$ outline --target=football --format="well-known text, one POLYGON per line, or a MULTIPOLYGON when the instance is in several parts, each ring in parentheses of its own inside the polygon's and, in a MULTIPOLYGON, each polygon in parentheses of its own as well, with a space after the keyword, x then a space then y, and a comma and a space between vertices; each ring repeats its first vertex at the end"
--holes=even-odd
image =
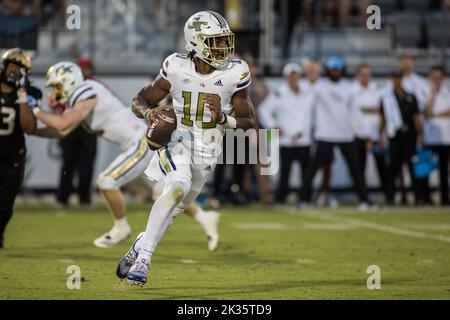
POLYGON ((177 127, 177 122, 176 115, 173 108, 166 109, 162 109, 158 111, 156 116, 156 120, 151 123, 148 128, 146 136, 148 145, 151 150, 157 150, 165 146, 171 139, 172 134, 177 127))

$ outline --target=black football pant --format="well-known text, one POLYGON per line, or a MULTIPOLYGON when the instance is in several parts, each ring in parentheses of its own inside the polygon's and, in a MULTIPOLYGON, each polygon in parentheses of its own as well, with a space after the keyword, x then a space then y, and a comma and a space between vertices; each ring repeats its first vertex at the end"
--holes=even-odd
POLYGON ((412 160, 413 157, 416 153, 416 135, 411 132, 399 132, 394 137, 389 140, 390 161, 389 165, 388 186, 388 203, 393 204, 396 191, 396 178, 399 176, 404 164, 408 165, 410 176, 415 197, 415 203, 417 204, 429 201, 425 198, 426 196, 425 187, 427 179, 416 179, 414 175, 412 160))
POLYGON ((73 178, 76 171, 78 174, 78 195, 80 203, 85 204, 89 204, 91 201, 91 185, 94 167, 94 162, 96 154, 97 142, 96 134, 88 133, 81 125, 71 133, 60 141, 60 145, 62 149, 62 154, 63 162, 60 175, 60 182, 57 194, 57 202, 67 206, 70 195, 73 190, 73 178))
POLYGON ((20 189, 23 180, 25 164, 25 160, 18 162, 4 163, 0 162, 0 248, 3 243, 3 238, 6 227, 12 216, 15 199, 20 189))
MULTIPOLYGON (((299 162, 301 169, 301 177, 300 179, 302 187, 304 184, 304 180, 306 171, 309 163, 310 151, 310 147, 280 147, 280 177, 279 184, 276 196, 276 201, 279 203, 284 203, 286 196, 289 191, 289 181, 291 170, 292 165, 295 161, 299 162)), ((301 196, 300 192, 301 188, 298 189, 299 199, 301 196)))
POLYGON ((302 189, 302 201, 307 202, 311 202, 312 192, 312 186, 315 175, 318 169, 324 165, 330 163, 330 159, 333 159, 333 150, 334 146, 339 147, 346 163, 353 181, 360 202, 367 202, 368 200, 367 192, 364 177, 361 173, 360 165, 358 159, 356 144, 354 142, 340 143, 317 141, 315 153, 310 162, 304 178, 304 185, 302 189))
MULTIPOLYGON (((386 161, 384 153, 380 151, 381 152, 372 152, 375 162, 379 179, 381 184, 381 189, 387 199, 387 181, 386 177, 388 173, 387 168, 386 161)), ((355 144, 356 142, 359 163, 360 163, 361 174, 365 177, 365 171, 367 163, 367 157, 366 140, 360 139, 356 139, 355 144)))

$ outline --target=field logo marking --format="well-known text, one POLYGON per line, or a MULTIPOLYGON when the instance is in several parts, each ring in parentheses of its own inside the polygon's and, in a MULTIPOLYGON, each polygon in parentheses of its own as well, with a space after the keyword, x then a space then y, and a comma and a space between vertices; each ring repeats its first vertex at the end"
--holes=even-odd
POLYGON ((77 289, 81 289, 81 270, 79 266, 75 265, 71 265, 67 267, 66 272, 67 273, 71 275, 67 278, 66 285, 69 290, 77 289))
POLYGON ((379 266, 377 265, 370 265, 369 267, 368 265, 366 272, 368 274, 372 274, 368 277, 367 282, 367 288, 370 290, 377 289, 377 290, 381 289, 381 270, 379 266))
POLYGON ((79 6, 77 5, 70 5, 69 7, 68 5, 66 12, 67 16, 66 21, 66 26, 68 30, 80 30, 81 28, 81 10, 79 6))
POLYGON ((372 30, 377 29, 377 30, 381 29, 381 10, 379 6, 375 5, 370 5, 369 7, 368 5, 366 12, 368 14, 372 14, 367 18, 366 23, 366 25, 369 30, 372 30))

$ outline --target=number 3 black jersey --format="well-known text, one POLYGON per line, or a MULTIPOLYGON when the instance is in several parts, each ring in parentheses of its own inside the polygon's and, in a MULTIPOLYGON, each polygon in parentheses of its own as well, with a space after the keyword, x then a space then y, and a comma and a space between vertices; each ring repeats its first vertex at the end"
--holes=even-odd
MULTIPOLYGON (((24 133, 20 124, 20 107, 17 101, 17 95, 16 91, 7 94, 0 92, 0 162, 16 162, 24 159, 26 152, 24 133)), ((28 98, 28 103, 31 108, 35 106, 40 106, 42 97, 41 89, 31 86, 27 88, 28 98)))

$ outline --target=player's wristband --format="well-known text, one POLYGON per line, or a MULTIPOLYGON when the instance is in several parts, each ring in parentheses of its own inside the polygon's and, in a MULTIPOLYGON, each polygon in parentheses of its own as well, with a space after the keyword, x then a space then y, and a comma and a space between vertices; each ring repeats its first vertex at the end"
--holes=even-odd
POLYGON ((218 123, 222 125, 226 129, 235 129, 237 125, 237 121, 236 118, 227 115, 223 113, 225 119, 218 123))
POLYGON ((34 107, 32 110, 32 111, 34 115, 38 115, 36 114, 38 113, 42 110, 38 107, 34 107))
POLYGON ((226 114, 222 112, 222 120, 219 121, 218 124, 223 125, 227 122, 227 118, 226 114))

